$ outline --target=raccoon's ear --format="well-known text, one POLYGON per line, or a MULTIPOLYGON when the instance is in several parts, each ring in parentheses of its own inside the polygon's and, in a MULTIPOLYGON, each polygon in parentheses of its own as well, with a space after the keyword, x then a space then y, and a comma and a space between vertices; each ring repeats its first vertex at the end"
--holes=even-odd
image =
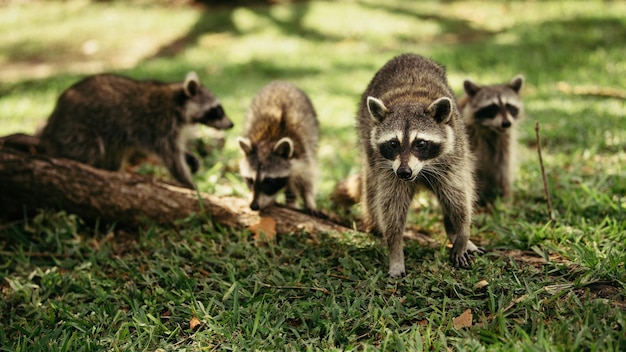
POLYGON ((426 114, 434 119, 439 123, 447 123, 450 119, 452 115, 453 110, 452 101, 447 97, 441 97, 433 102, 426 110, 426 114))
POLYGON ((247 138, 241 137, 237 137, 237 141, 242 151, 247 155, 251 153, 253 148, 252 149, 251 141, 247 138))
POLYGON ((481 88, 479 85, 472 81, 468 79, 466 79, 463 84, 466 94, 471 97, 475 96, 481 88))
POLYGON ((516 76, 509 82, 508 86, 512 89, 517 93, 519 93, 524 83, 524 76, 520 74, 516 76))
POLYGON ((186 77, 183 85, 183 89, 185 93, 188 97, 192 97, 197 94, 198 90, 201 85, 200 80, 198 76, 195 72, 192 71, 188 73, 186 77))
POLYGON ((380 122, 384 119, 387 114, 388 110, 384 104, 380 99, 375 98, 371 96, 367 96, 367 105, 370 115, 376 122, 380 122))
POLYGON ((293 147, 293 142, 291 138, 287 137, 283 137, 275 144, 272 150, 274 153, 278 155, 287 159, 291 158, 293 155, 294 148, 293 147))

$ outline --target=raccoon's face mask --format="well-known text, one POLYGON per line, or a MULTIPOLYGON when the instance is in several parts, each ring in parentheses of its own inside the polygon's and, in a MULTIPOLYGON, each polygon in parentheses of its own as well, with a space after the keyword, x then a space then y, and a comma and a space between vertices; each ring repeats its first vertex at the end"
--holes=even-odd
POLYGON ((399 179, 406 181, 412 181, 416 179, 423 168, 432 163, 434 159, 449 149, 449 136, 452 132, 450 127, 445 123, 451 118, 452 108, 450 99, 445 97, 438 99, 425 109, 420 109, 415 106, 396 106, 394 111, 389 111, 379 99, 368 97, 368 108, 375 123, 371 137, 373 149, 377 151, 381 157, 378 162, 380 168, 391 168, 399 179))
POLYGON ((196 120, 197 123, 201 123, 210 127, 220 130, 226 130, 231 128, 235 125, 233 123, 227 116, 221 105, 217 105, 211 108, 210 108, 204 112, 200 119, 196 120))
POLYGON ((252 198, 250 206, 251 210, 260 210, 274 203, 275 198, 278 192, 287 186, 289 179, 290 166, 289 160, 293 155, 293 143, 290 138, 285 137, 278 141, 269 151, 259 151, 258 148, 252 145, 249 139, 243 138, 238 139, 241 148, 245 156, 241 161, 240 166, 240 171, 246 182, 246 184, 252 193, 252 198))
POLYGON ((507 129, 512 126, 519 113, 519 108, 511 104, 500 102, 495 103, 482 107, 475 111, 474 118, 476 122, 484 126, 499 129, 507 129))
POLYGON ((273 178, 269 178, 247 178, 246 181, 248 187, 252 192, 252 200, 250 206, 251 210, 260 210, 274 203, 275 198, 278 192, 286 186, 288 182, 288 177, 273 178))
POLYGON ((200 123, 220 130, 224 130, 232 128, 234 124, 227 116, 218 99, 205 87, 201 83, 198 76, 193 72, 189 72, 183 84, 181 96, 186 121, 193 123, 200 123))
POLYGON ((508 84, 498 84, 486 86, 482 86, 470 80, 464 80, 464 89, 467 95, 470 99, 470 105, 472 109, 470 118, 473 123, 499 131, 510 129, 521 114, 522 104, 519 94, 524 82, 523 75, 518 75, 511 80, 508 84))

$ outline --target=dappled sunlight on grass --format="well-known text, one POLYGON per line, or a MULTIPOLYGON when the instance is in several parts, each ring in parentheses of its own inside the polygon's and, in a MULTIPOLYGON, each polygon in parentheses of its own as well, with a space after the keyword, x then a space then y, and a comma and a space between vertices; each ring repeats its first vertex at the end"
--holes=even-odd
MULTIPOLYGON (((129 229, 113 224, 87 224, 73 214, 48 211, 0 227, 0 345, 17 350, 174 350, 178 349, 289 350, 537 350, 618 350, 626 344, 624 337, 626 178, 625 86, 626 2, 614 1, 385 1, 373 0, 265 2, 248 5, 210 7, 119 1, 31 1, 0 4, 0 136, 16 132, 32 133, 47 119, 59 94, 86 74, 113 71, 135 78, 180 82, 188 71, 196 71, 205 85, 217 96, 236 127, 226 132, 225 148, 206 155, 194 180, 201 192, 249 198, 249 190, 237 171, 241 151, 234 137, 242 133, 245 113, 257 90, 273 80, 288 80, 309 94, 319 116, 321 133, 317 203, 323 211, 334 211, 329 196, 339 180, 360 170, 355 119, 359 97, 378 68, 397 53, 415 51, 445 65, 452 90, 461 95, 466 77, 484 84, 503 82, 520 73, 527 77, 522 93, 527 117, 518 126, 520 146, 514 199, 476 210, 471 238, 491 251, 475 260, 472 270, 454 270, 449 264, 446 234, 439 205, 429 192, 420 193, 413 202, 406 228, 428 234, 433 247, 406 240, 407 278, 395 280, 387 278, 387 250, 378 236, 361 233, 311 233, 279 234, 276 242, 256 247, 248 230, 234 231, 193 215, 169 227, 129 229), (556 220, 550 222, 537 152, 535 121, 539 121, 543 162, 556 220), (470 308, 475 322, 468 328, 454 329, 453 318, 470 308)), ((147 174, 168 177, 158 165, 140 170, 147 174)), ((346 222, 359 215, 359 205, 346 211, 346 222)))
POLYGON ((36 4, 36 10, 26 5, 9 7, 11 13, 3 13, 0 17, 13 19, 9 25, 0 26, 0 32, 5 33, 1 47, 0 62, 8 66, 0 72, 0 78, 4 81, 13 81, 30 77, 43 78, 63 72, 94 73, 110 69, 130 68, 156 52, 160 45, 183 34, 186 29, 184 23, 191 23, 194 19, 194 12, 183 9, 173 12, 162 9, 154 9, 149 16, 145 16, 143 9, 117 5, 94 5, 90 2, 70 1, 61 6, 57 4, 44 2, 36 4), (25 67, 19 62, 30 65, 25 67))

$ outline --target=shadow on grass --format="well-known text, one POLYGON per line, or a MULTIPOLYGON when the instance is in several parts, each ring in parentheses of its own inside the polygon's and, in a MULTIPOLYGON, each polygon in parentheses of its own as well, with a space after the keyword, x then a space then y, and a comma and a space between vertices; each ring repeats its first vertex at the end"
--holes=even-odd
MULTIPOLYGON (((432 38, 432 43, 442 43, 446 46, 436 46, 434 57, 452 71, 459 71, 476 78, 492 72, 507 72, 507 76, 521 72, 525 74, 530 84, 536 84, 588 77, 592 79, 597 75, 609 76, 609 83, 615 85, 620 82, 607 71, 608 61, 621 59, 615 53, 623 49, 626 44, 626 24, 618 18, 580 18, 543 22, 536 25, 526 24, 497 32, 477 28, 468 21, 441 13, 422 12, 390 4, 358 3, 362 7, 408 17, 417 21, 424 20, 435 21, 442 29, 442 33, 432 38), (504 33, 512 37, 504 42, 497 37, 504 33)), ((196 46, 203 35, 228 32, 238 37, 247 34, 235 25, 234 18, 237 7, 204 7, 193 26, 182 36, 160 47, 154 55, 145 59, 143 63, 155 59, 176 57, 188 48, 196 46)), ((267 20, 287 36, 297 36, 320 42, 338 42, 346 38, 332 36, 306 26, 303 21, 311 6, 308 2, 298 2, 288 7, 289 16, 276 16, 272 10, 272 5, 249 5, 246 9, 267 20)), ((50 50, 42 53, 26 43, 20 43, 4 50, 17 61, 34 62, 45 61, 47 56, 62 50, 65 43, 49 43, 50 50)), ((327 72, 295 71, 290 73, 282 66, 272 62, 256 60, 246 64, 261 71, 263 77, 284 78, 301 74, 323 74, 327 72)), ((57 75, 47 79, 0 86, 0 96, 5 95, 23 85, 33 86, 42 80, 44 87, 59 79, 65 82, 69 80, 65 75, 57 75)), ((191 68, 178 65, 170 65, 165 69, 161 68, 158 72, 146 72, 147 75, 159 75, 169 79, 181 77, 191 68)), ((407 48, 420 44, 416 40, 403 34, 392 40, 407 48)), ((251 70, 239 65, 230 66, 224 62, 225 69, 233 75, 251 70)), ((343 67, 335 67, 332 71, 343 72, 343 67)), ((141 69, 141 64, 134 70, 141 69)))
POLYGON ((612 78, 609 69, 611 61, 618 60, 626 42, 626 25, 622 20, 602 18, 582 18, 543 22, 533 26, 526 24, 507 29, 507 38, 488 37, 484 40, 469 42, 461 42, 457 45, 444 47, 440 51, 442 61, 455 63, 455 69, 477 76, 492 72, 524 72, 529 84, 587 79, 593 80, 604 77, 612 78))
MULTIPOLYGON (((382 2, 374 4, 372 3, 362 3, 362 6, 388 13, 410 17, 417 21, 422 20, 429 20, 437 22, 440 26, 442 30, 442 34, 435 39, 447 44, 476 42, 488 40, 499 32, 480 29, 472 26, 468 20, 460 19, 455 17, 445 16, 445 13, 423 13, 419 12, 399 6, 382 2)), ((416 43, 415 39, 407 37, 402 38, 409 43, 416 43)))
MULTIPOLYGON (((228 32, 238 37, 247 34, 239 28, 234 21, 234 17, 237 7, 232 6, 216 8, 211 7, 207 7, 203 9, 198 19, 186 34, 163 46, 150 59, 176 56, 188 47, 192 47, 197 45, 199 38, 207 34, 228 32)), ((300 36, 315 41, 337 41, 343 38, 329 36, 303 25, 303 20, 309 10, 309 6, 308 2, 304 1, 296 4, 292 4, 289 8, 290 14, 287 19, 280 18, 272 14, 271 7, 277 5, 255 5, 245 6, 246 9, 252 12, 256 15, 265 19, 278 28, 283 34, 293 36, 300 36)))

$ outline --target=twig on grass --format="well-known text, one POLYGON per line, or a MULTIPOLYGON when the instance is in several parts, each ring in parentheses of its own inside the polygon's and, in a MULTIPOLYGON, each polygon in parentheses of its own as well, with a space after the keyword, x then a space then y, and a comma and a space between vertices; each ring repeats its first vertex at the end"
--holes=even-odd
POLYGON ((271 285, 263 283, 259 283, 263 286, 268 288, 283 289, 289 289, 308 290, 312 290, 321 292, 327 294, 331 294, 331 292, 325 288, 308 286, 281 286, 271 285))
POLYGON ((348 276, 335 274, 329 273, 328 275, 329 277, 338 278, 343 280, 347 280, 352 281, 348 276))
POLYGON ((549 191, 543 162, 541 150, 540 136, 539 129, 539 123, 537 120, 535 123, 535 127, 537 144, 537 148, 542 178, 544 187, 544 191, 547 203, 548 210, 550 221, 554 222, 555 219, 552 206, 551 199, 549 191))

